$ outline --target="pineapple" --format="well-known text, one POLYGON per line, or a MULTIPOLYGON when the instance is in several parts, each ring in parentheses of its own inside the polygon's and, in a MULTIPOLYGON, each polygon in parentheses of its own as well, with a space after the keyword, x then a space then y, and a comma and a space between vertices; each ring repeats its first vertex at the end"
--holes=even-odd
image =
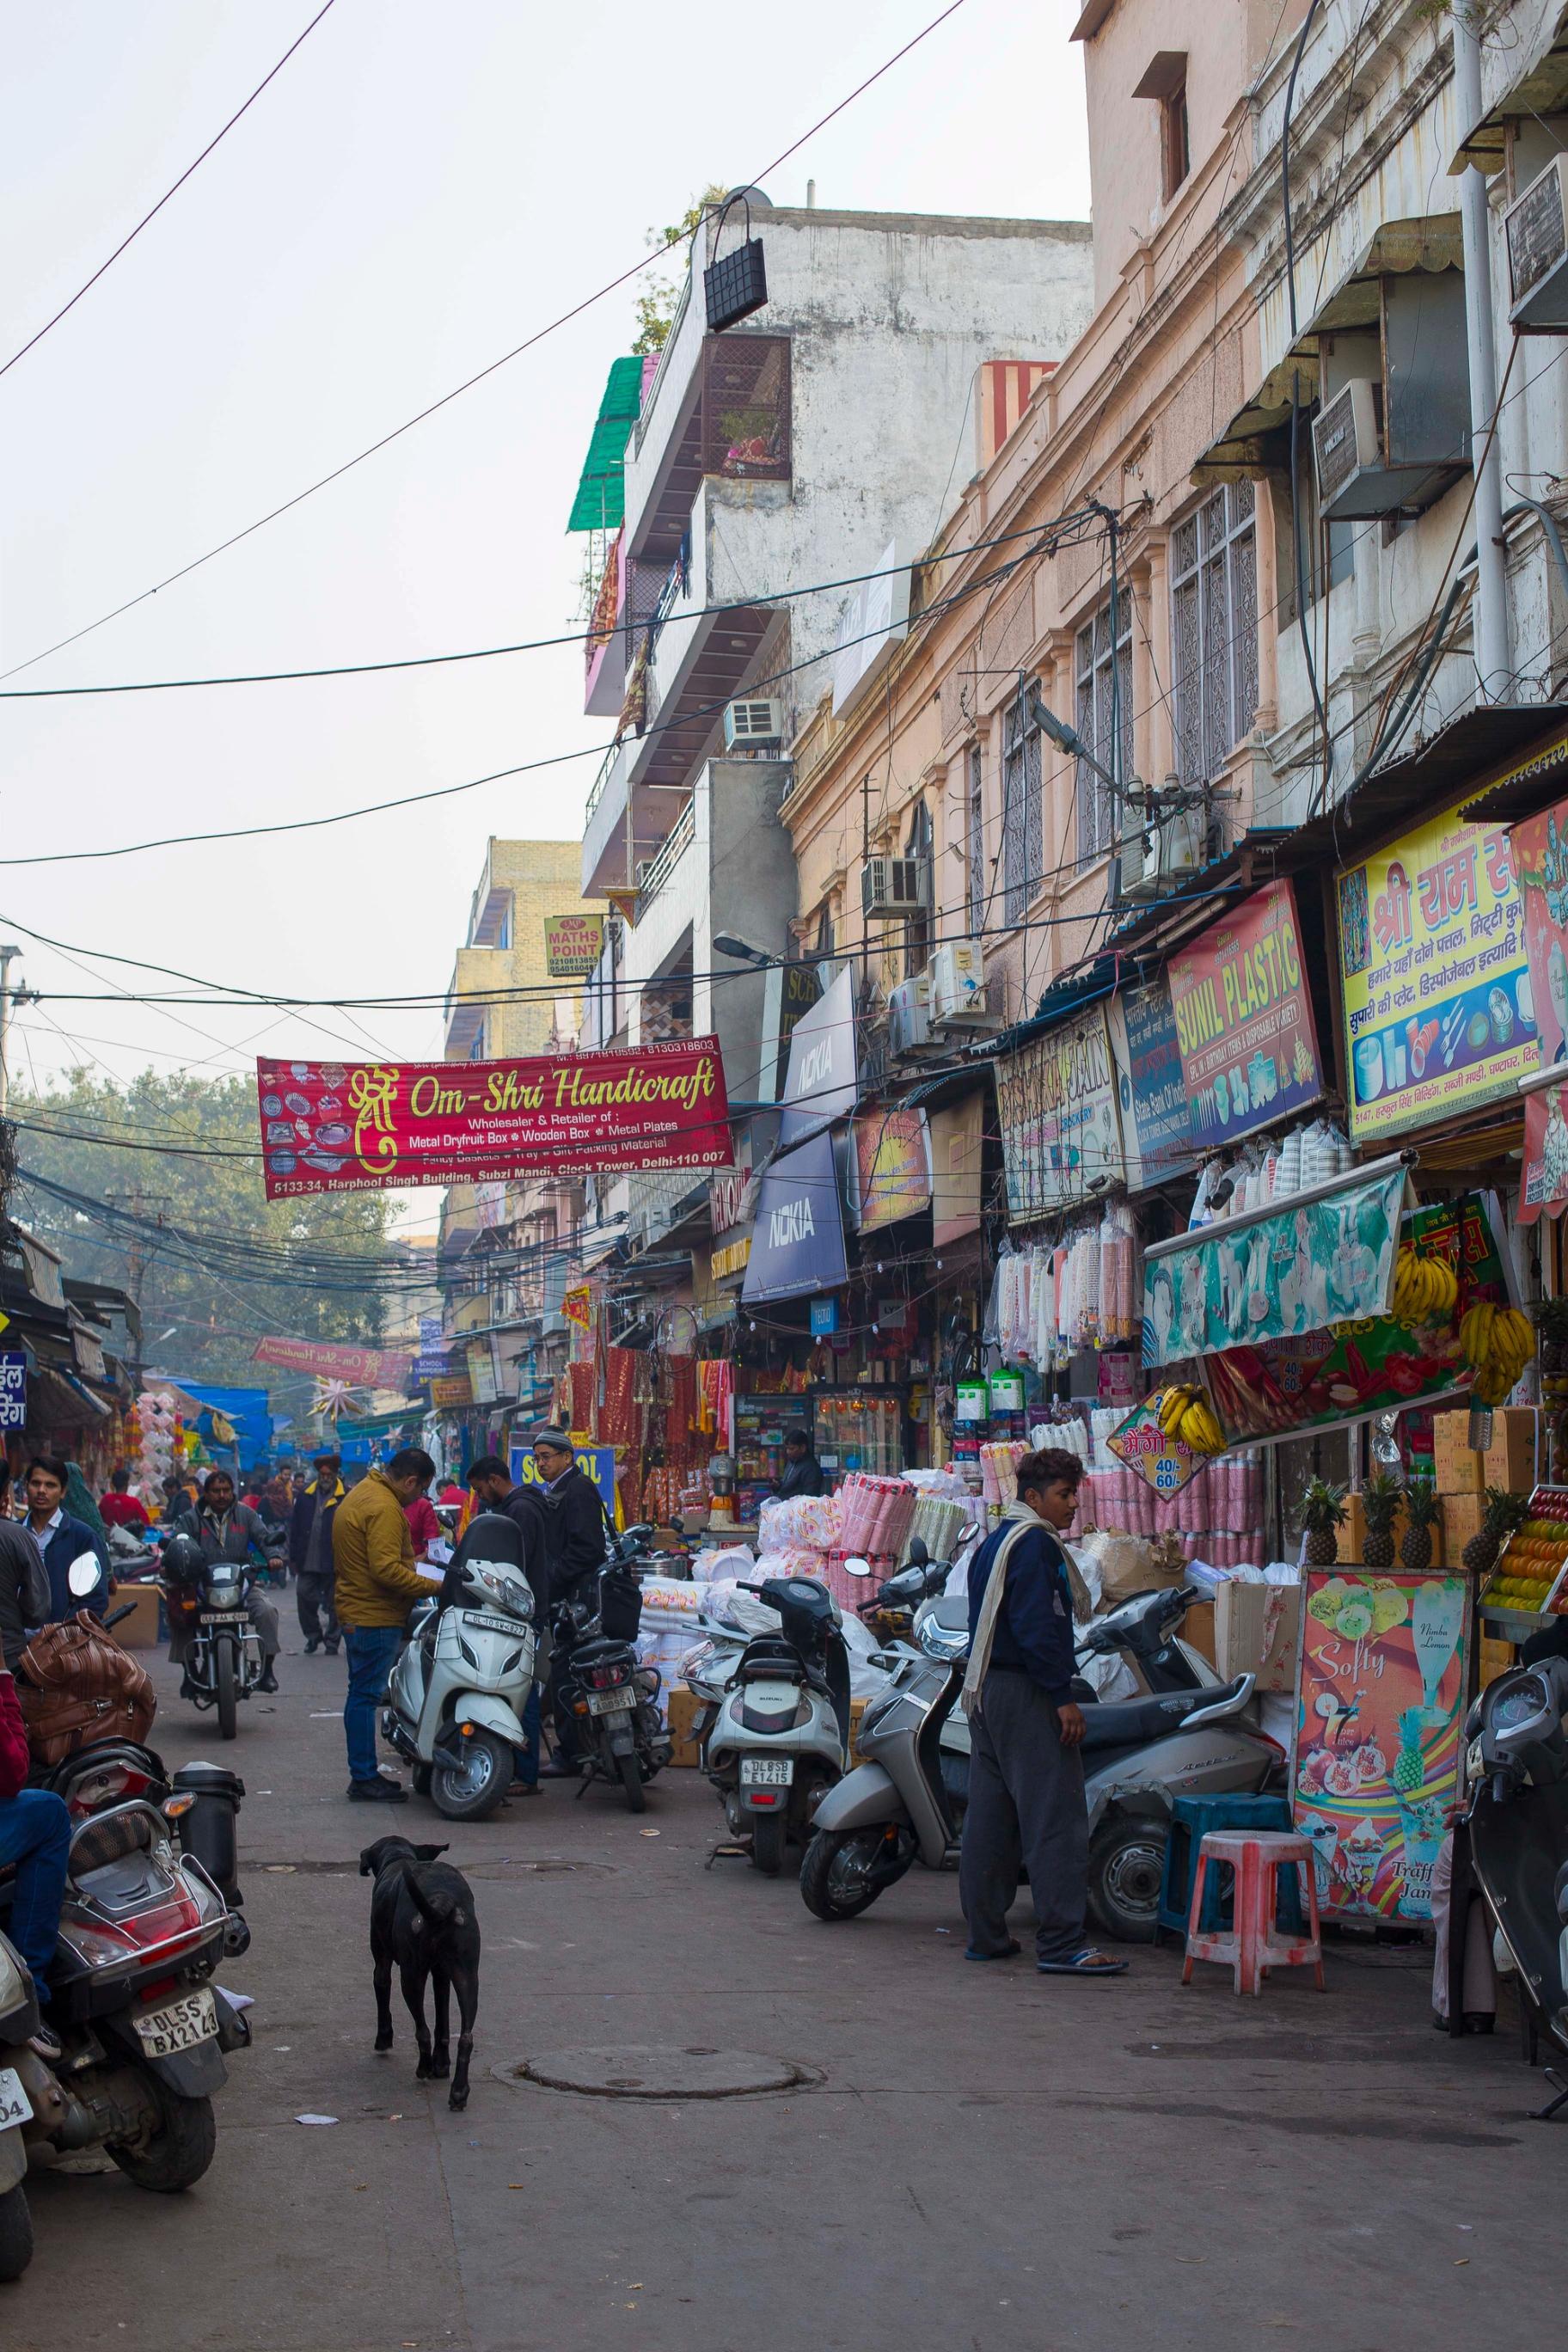
POLYGON ((1421 1746, 1424 1709, 1412 1708, 1401 1712, 1396 1719, 1400 1744, 1390 1775, 1392 1785, 1402 1800, 1409 1801, 1418 1794, 1424 1778, 1425 1767, 1421 1746))
POLYGON ((1336 1531, 1345 1519, 1344 1497, 1347 1488, 1317 1476, 1308 1481, 1302 1495, 1302 1516, 1307 1533, 1304 1556, 1307 1565, 1321 1567, 1334 1564, 1337 1555, 1336 1531))
POLYGON ((1404 1569, 1411 1574, 1420 1574, 1430 1569, 1432 1562, 1432 1528, 1436 1520, 1440 1507, 1434 1482, 1428 1479, 1411 1480, 1405 1490, 1408 1525, 1399 1552, 1404 1569))
POLYGON ((1486 1507, 1480 1530, 1463 1547, 1462 1564, 1467 1572, 1478 1578, 1489 1573, 1496 1565, 1501 1543, 1520 1527, 1529 1509, 1528 1498, 1495 1486, 1486 1488, 1486 1507))
POLYGON ((1540 1334, 1540 1364, 1542 1376, 1560 1376, 1568 1371, 1568 1299, 1552 1298, 1536 1302, 1532 1311, 1540 1334))
POLYGON ((1362 1496, 1367 1530, 1363 1550, 1363 1563, 1367 1568, 1383 1570, 1392 1569, 1395 1557, 1394 1521, 1404 1492, 1399 1483, 1384 1469, 1370 1474, 1362 1496))

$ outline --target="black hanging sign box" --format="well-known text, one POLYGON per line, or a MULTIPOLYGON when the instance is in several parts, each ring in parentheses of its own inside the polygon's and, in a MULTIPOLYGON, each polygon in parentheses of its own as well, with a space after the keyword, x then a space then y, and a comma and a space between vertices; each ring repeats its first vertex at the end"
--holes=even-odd
MULTIPOLYGON (((722 332, 766 304, 768 299, 763 242, 752 236, 748 204, 746 239, 729 254, 714 259, 704 272, 706 319, 710 332, 722 332)), ((724 224, 721 214, 720 234, 724 224)))

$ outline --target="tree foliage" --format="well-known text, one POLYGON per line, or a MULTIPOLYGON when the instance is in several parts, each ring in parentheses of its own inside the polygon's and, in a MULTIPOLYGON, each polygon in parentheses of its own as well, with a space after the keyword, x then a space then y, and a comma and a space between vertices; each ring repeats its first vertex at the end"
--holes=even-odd
POLYGON ((251 1360, 256 1339, 268 1333, 374 1345, 382 1338, 385 1305, 380 1285, 392 1205, 379 1193, 325 1196, 268 1204, 262 1194, 256 1086, 248 1078, 146 1072, 122 1087, 79 1068, 62 1085, 37 1097, 12 1091, 20 1173, 10 1209, 63 1255, 66 1275, 140 1290, 148 1364, 214 1381, 281 1385, 251 1360), (130 1237, 69 1208, 27 1181, 28 1171, 100 1202, 161 1221, 162 1234, 142 1242, 139 1273, 130 1237), (265 1256, 254 1269, 215 1263, 205 1235, 257 1244, 265 1256), (364 1271, 317 1265, 322 1259, 364 1258, 364 1271), (159 1338, 172 1324, 180 1327, 166 1343, 159 1338))
MULTIPOLYGON (((685 272, 679 276, 652 276, 646 279, 634 307, 639 332, 631 349, 636 355, 644 356, 661 351, 671 331, 685 277, 685 272)), ((646 240, 651 249, 674 251, 677 242, 683 239, 689 245, 710 207, 722 203, 728 191, 718 184, 710 184, 688 207, 679 223, 660 228, 649 226, 646 240)))

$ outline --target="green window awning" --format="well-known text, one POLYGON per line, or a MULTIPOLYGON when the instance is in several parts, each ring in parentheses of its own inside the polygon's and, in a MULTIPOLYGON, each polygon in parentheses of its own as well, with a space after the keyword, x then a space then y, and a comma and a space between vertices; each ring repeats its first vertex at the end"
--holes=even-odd
POLYGON ((612 363, 567 525, 568 530, 618 530, 624 520, 624 453, 640 409, 643 359, 634 355, 618 358, 612 363))

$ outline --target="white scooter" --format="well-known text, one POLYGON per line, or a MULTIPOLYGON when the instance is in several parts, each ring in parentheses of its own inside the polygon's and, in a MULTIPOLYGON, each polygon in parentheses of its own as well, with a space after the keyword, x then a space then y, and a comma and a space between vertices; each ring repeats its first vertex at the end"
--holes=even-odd
POLYGON ((846 1769, 849 1732, 849 1669, 837 1604, 826 1587, 815 1579, 780 1578, 741 1586, 779 1614, 780 1630, 753 1635, 737 1659, 703 1749, 708 1777, 721 1797, 732 1837, 750 1835, 752 1865, 766 1875, 779 1875, 790 1839, 805 1843, 820 1800, 846 1769))
POLYGON ((488 1817, 502 1801, 513 1777, 516 1752, 526 1744, 521 1716, 541 1664, 532 1591, 522 1569, 521 1537, 513 1522, 500 1514, 481 1514, 472 1521, 447 1577, 460 1597, 455 1601, 424 1601, 410 1618, 410 1638, 392 1671, 382 1721, 383 1735, 395 1750, 412 1763, 415 1792, 431 1796, 438 1811, 450 1820, 475 1821, 488 1817))

